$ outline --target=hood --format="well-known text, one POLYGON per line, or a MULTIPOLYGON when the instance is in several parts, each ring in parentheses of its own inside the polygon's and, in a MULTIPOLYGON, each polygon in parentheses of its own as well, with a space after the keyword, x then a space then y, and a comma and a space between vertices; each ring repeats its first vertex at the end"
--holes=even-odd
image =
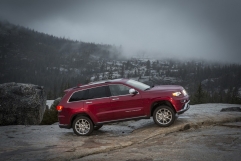
POLYGON ((147 91, 179 91, 183 90, 183 87, 178 85, 158 85, 160 86, 155 86, 152 88, 147 91))

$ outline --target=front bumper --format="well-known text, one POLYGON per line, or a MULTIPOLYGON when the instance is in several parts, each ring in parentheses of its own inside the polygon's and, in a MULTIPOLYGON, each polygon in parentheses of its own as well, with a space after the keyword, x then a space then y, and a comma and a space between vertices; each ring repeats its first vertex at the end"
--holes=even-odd
POLYGON ((189 102, 191 101, 189 99, 188 103, 187 101, 181 110, 176 113, 181 114, 182 114, 190 108, 189 102))

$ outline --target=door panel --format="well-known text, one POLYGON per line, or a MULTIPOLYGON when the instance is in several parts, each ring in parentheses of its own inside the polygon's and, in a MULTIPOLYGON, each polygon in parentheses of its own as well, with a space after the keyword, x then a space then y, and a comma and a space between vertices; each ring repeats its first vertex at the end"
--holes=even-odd
POLYGON ((128 94, 129 92, 130 87, 125 86, 120 84, 115 84, 117 85, 109 85, 112 96, 111 97, 111 104, 113 112, 115 119, 116 120, 120 119, 124 119, 134 117, 144 116, 143 102, 140 94, 139 93, 134 95, 132 94, 128 94))
POLYGON ((111 103, 112 109, 116 120, 117 119, 123 119, 133 117, 143 116, 144 114, 143 106, 142 100, 140 94, 136 94, 138 95, 128 95, 116 97, 111 97, 111 103))
POLYGON ((86 110, 87 108, 89 112, 92 113, 93 116, 96 117, 97 122, 100 122, 112 120, 114 119, 113 115, 112 106, 111 108, 110 98, 108 97, 109 98, 104 98, 89 100, 84 101, 84 106, 85 104, 86 110))
POLYGON ((95 117, 98 123, 99 122, 108 121, 113 119, 112 108, 111 109, 110 98, 110 94, 108 86, 99 86, 101 87, 97 87, 89 89, 88 88, 87 98, 88 99, 84 101, 84 104, 89 113, 93 114, 92 115, 92 117, 95 117))

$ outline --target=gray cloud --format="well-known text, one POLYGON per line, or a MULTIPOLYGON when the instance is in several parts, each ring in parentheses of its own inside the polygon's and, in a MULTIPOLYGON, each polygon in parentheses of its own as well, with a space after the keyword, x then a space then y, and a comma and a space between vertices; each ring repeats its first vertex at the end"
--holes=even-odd
POLYGON ((125 55, 133 55, 139 52, 159 56, 183 58, 199 58, 222 61, 228 61, 240 63, 241 59, 241 30, 241 1, 235 0, 204 0, 200 1, 186 0, 164 0, 160 1, 156 0, 147 1, 135 0, 129 1, 106 0, 96 1, 86 0, 82 1, 72 0, 68 1, 52 0, 51 1, 45 0, 38 1, 28 0, 0 0, 0 18, 8 20, 13 23, 29 27, 39 31, 54 35, 87 42, 114 44, 118 46, 122 45, 125 55))

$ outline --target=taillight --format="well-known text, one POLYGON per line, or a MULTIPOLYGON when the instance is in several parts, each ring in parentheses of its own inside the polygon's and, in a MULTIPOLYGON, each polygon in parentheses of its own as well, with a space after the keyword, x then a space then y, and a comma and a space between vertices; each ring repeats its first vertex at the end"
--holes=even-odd
POLYGON ((62 111, 63 107, 64 106, 58 106, 56 107, 57 111, 62 111))

